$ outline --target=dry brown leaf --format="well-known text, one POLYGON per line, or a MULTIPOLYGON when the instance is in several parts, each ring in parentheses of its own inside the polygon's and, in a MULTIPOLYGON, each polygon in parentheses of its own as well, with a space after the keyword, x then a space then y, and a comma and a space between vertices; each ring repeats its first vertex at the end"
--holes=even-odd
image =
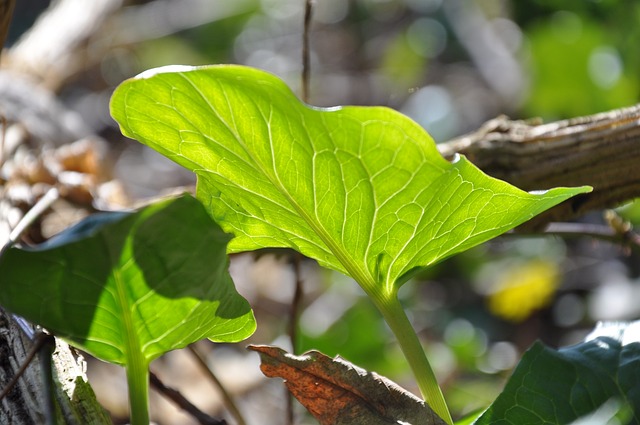
POLYGON ((426 403, 388 379, 373 372, 367 371, 339 357, 332 359, 317 351, 310 351, 300 356, 292 355, 277 347, 261 345, 250 345, 249 349, 258 352, 261 358, 261 370, 266 376, 283 378, 288 389, 322 425, 386 425, 390 424, 415 425, 445 425, 444 421, 434 413, 426 403))

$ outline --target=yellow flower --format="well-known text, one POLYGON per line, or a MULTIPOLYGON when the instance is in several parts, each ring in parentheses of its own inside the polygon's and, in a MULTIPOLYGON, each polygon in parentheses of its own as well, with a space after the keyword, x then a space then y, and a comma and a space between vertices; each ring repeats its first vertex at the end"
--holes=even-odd
POLYGON ((495 315, 514 322, 521 322, 530 316, 532 312, 548 305, 552 299, 559 282, 559 272, 558 265, 550 261, 533 260, 510 267, 499 276, 494 290, 489 296, 489 309, 495 315))

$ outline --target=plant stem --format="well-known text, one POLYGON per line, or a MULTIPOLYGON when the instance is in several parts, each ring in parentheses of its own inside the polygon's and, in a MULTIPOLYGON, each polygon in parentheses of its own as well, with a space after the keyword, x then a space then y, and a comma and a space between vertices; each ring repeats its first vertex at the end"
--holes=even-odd
POLYGON ((150 421, 149 414, 149 402, 148 398, 149 388, 149 371, 148 364, 143 360, 141 355, 130 356, 126 369, 129 396, 130 414, 130 425, 148 425, 150 421))
POLYGON ((434 373, 429 363, 422 346, 396 294, 390 296, 382 297, 378 294, 369 294, 374 303, 380 311, 396 338, 415 376, 419 388, 423 397, 432 410, 448 424, 452 425, 453 422, 443 395, 434 373))

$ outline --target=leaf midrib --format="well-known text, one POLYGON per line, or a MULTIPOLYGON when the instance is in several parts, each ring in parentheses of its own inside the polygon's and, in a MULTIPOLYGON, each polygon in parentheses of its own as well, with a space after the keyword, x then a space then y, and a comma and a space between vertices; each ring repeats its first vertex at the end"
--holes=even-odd
MULTIPOLYGON (((340 246, 329 234, 318 221, 314 220, 295 200, 289 193, 279 179, 278 173, 274 163, 273 168, 275 180, 267 171, 266 167, 255 157, 239 135, 235 126, 236 120, 233 108, 229 108, 229 113, 234 126, 232 127, 218 114, 207 98, 199 89, 193 81, 181 72, 179 75, 186 80, 206 104, 210 110, 227 128, 234 136, 236 141, 242 149, 260 171, 269 181, 285 198, 290 205, 303 219, 319 237, 329 250, 344 267, 355 280, 368 292, 376 290, 376 283, 373 277, 364 269, 358 266, 357 262, 352 260, 347 251, 340 246)), ((256 110, 260 111, 261 117, 266 124, 268 129, 270 150, 273 159, 273 148, 271 128, 269 122, 263 114, 261 109, 256 104, 256 110)), ((229 99, 224 87, 219 87, 228 105, 229 99)), ((219 144, 212 139, 207 135, 203 133, 205 137, 215 143, 219 144)), ((315 178, 313 182, 315 188, 315 178)))
POLYGON ((122 276, 121 268, 117 265, 112 272, 116 294, 122 320, 123 339, 122 341, 125 359, 125 363, 128 367, 134 363, 139 363, 142 358, 144 358, 144 353, 142 353, 138 338, 136 334, 133 322, 133 317, 126 291, 126 283, 122 276))

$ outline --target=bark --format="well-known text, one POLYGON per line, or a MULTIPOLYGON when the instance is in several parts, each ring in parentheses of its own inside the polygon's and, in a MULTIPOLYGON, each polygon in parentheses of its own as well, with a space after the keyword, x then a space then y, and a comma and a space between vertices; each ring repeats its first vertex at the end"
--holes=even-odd
POLYGON ((613 207, 640 196, 640 113, 640 104, 599 114, 543 124, 529 121, 513 121, 505 117, 499 117, 486 123, 475 132, 440 145, 439 150, 446 158, 451 158, 456 154, 463 154, 487 174, 506 181, 525 190, 540 190, 558 186, 575 186, 588 185, 593 187, 593 192, 575 197, 527 223, 527 230, 540 229, 550 222, 565 221, 576 218, 589 211, 613 207))
MULTIPOLYGON (((81 357, 75 355, 66 343, 56 339, 56 347, 52 356, 54 407, 56 412, 52 412, 57 424, 111 424, 109 416, 97 401, 84 372, 86 365, 81 357)), ((46 423, 47 411, 46 395, 49 389, 44 384, 41 363, 37 357, 29 365, 16 385, 0 403, 0 423, 18 425, 34 425, 46 423)), ((10 314, 0 310, 0 388, 4 389, 23 364, 33 344, 10 314)))

